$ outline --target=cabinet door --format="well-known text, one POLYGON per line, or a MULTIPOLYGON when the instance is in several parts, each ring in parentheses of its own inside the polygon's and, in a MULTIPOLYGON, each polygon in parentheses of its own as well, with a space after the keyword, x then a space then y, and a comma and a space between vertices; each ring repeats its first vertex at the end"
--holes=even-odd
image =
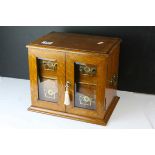
POLYGON ((64 94, 65 88, 64 90, 65 80, 65 54, 60 52, 57 52, 53 50, 49 50, 43 49, 42 50, 38 49, 29 49, 29 64, 30 74, 31 88, 32 102, 32 106, 47 109, 61 111, 65 111, 65 107, 63 103, 64 98, 64 94))
POLYGON ((71 104, 66 107, 66 112, 74 114, 88 117, 99 118, 103 118, 105 113, 104 109, 105 79, 106 75, 105 74, 105 58, 101 56, 88 55, 78 54, 73 54, 67 53, 66 56, 66 81, 70 82, 70 84, 69 91, 71 100, 71 104))

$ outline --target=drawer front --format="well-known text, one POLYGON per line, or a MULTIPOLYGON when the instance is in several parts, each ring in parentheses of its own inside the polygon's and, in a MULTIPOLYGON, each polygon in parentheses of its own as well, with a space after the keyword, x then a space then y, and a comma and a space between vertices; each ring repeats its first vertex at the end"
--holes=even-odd
POLYGON ((39 73, 41 77, 46 77, 44 78, 48 77, 46 78, 56 77, 57 75, 57 67, 58 63, 56 59, 50 59, 52 60, 47 59, 43 59, 39 58, 41 59, 38 58, 38 73, 39 73))
POLYGON ((85 56, 78 54, 73 54, 67 53, 66 56, 67 57, 66 64, 66 79, 70 84, 69 91, 71 100, 71 104, 66 107, 66 111, 69 113, 80 115, 88 117, 99 118, 103 118, 105 113, 104 108, 105 78, 106 78, 105 71, 105 58, 103 57, 96 57, 93 55, 85 55, 85 56))
POLYGON ((30 73, 31 89, 32 101, 32 105, 36 107, 60 111, 65 111, 65 106, 63 103, 64 99, 65 83, 65 54, 60 52, 54 51, 49 51, 37 49, 29 49, 29 65, 30 73))
POLYGON ((74 106, 77 107, 85 109, 89 109, 94 110, 96 109, 96 85, 82 83, 78 82, 79 83, 75 83, 75 95, 74 106))
POLYGON ((45 101, 53 102, 54 103, 58 103, 58 80, 56 79, 52 79, 44 78, 40 77, 38 80, 39 92, 39 99, 45 101))
POLYGON ((75 69, 75 73, 80 82, 88 84, 95 84, 97 79, 97 67, 94 65, 84 63, 80 63, 76 62, 75 69))

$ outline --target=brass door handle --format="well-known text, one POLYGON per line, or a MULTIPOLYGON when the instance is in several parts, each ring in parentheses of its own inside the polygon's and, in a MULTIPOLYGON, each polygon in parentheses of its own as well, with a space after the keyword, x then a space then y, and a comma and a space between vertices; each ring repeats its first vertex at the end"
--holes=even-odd
POLYGON ((110 80, 109 81, 110 86, 112 86, 116 87, 118 83, 118 75, 114 74, 110 80))

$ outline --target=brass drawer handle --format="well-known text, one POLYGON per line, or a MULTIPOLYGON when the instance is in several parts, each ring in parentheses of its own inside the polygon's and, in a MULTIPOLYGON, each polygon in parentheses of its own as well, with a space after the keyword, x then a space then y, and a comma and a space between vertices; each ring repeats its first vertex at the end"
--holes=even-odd
POLYGON ((87 96, 83 95, 79 95, 79 100, 81 105, 86 105, 91 106, 93 104, 91 103, 95 101, 95 99, 93 98, 91 98, 87 96))
POLYGON ((79 71, 84 75, 95 75, 96 73, 96 67, 90 67, 86 65, 80 65, 79 71))
POLYGON ((55 100, 56 99, 56 95, 58 93, 53 90, 51 89, 45 90, 47 89, 44 89, 44 93, 45 97, 51 99, 55 100))
POLYGON ((110 86, 112 86, 116 87, 118 83, 118 75, 114 74, 109 82, 110 86))
POLYGON ((116 86, 117 86, 118 82, 118 75, 114 74, 113 77, 113 85, 116 86))
POLYGON ((43 60, 42 63, 43 65, 45 70, 47 70, 56 71, 57 67, 57 63, 53 61, 45 60, 43 60))

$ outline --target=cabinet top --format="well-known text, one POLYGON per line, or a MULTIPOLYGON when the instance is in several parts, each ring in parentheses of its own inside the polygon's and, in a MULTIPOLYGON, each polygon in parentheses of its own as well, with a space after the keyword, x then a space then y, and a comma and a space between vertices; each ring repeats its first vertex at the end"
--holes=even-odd
POLYGON ((33 47, 46 48, 50 48, 64 50, 71 51, 75 51, 80 52, 78 51, 85 52, 93 52, 97 53, 108 54, 112 49, 115 45, 119 44, 121 40, 120 38, 116 38, 100 36, 88 35, 80 34, 68 33, 56 32, 52 32, 48 34, 40 38, 39 38, 35 41, 34 41, 27 45, 27 47, 33 47))

